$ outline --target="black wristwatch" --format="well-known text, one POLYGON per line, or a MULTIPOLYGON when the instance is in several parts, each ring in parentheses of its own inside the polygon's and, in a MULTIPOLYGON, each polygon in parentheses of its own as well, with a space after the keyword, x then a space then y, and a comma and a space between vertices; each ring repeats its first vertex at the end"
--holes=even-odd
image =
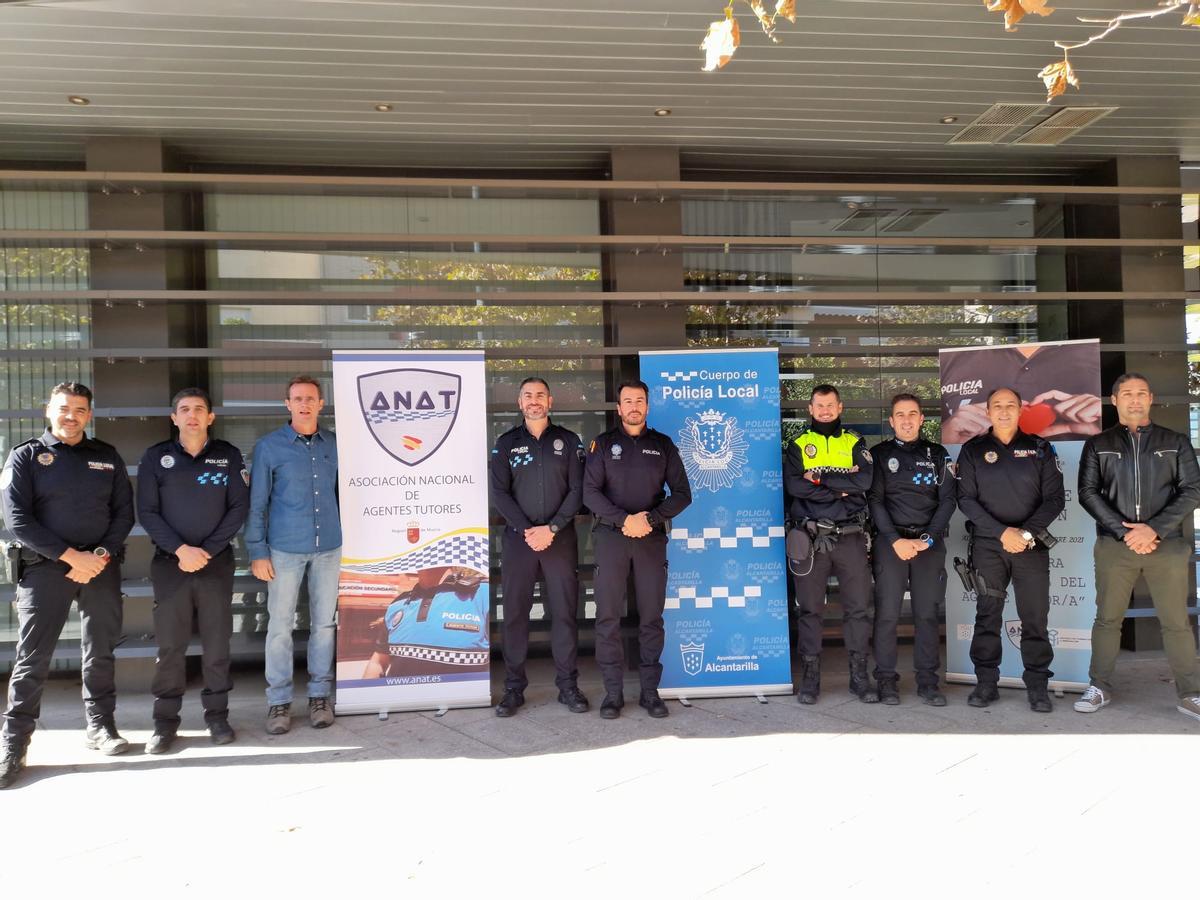
POLYGON ((560 531, 559 526, 551 522, 548 526, 552 534, 556 534, 560 531))

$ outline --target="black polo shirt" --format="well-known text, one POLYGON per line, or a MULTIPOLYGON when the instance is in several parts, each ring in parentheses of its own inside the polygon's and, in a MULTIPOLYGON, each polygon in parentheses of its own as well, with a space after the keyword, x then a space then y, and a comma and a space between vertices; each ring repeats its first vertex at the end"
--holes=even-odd
POLYGON ((1009 445, 1001 442, 990 430, 972 439, 963 445, 957 464, 959 474, 958 503, 978 535, 999 539, 1007 526, 1027 530, 1036 535, 1050 526, 1065 507, 1065 490, 1059 460, 1051 444, 1043 439, 1018 431, 1009 445))
POLYGON ((646 426, 637 437, 628 434, 621 424, 592 440, 586 459, 584 481, 584 502, 602 524, 620 528, 628 515, 646 511, 650 525, 657 527, 684 511, 692 500, 690 484, 677 447, 667 435, 646 426), (663 485, 670 489, 669 496, 663 485))
POLYGON ((579 436, 566 428, 550 423, 539 438, 535 438, 523 423, 498 437, 489 462, 489 480, 492 502, 510 527, 519 531, 538 525, 552 525, 559 531, 569 526, 582 507, 583 447, 579 436))
POLYGON ((163 552, 173 554, 183 545, 198 547, 214 556, 223 551, 246 520, 249 508, 249 478, 240 449, 224 440, 211 439, 196 457, 189 454, 176 439, 154 444, 144 452, 138 467, 137 504, 139 520, 155 545, 163 552))
POLYGON ((48 429, 41 437, 19 444, 10 452, 0 478, 0 495, 7 527, 21 544, 50 559, 57 559, 68 549, 92 549, 102 545, 113 557, 119 554, 134 522, 132 492, 124 461, 112 445, 86 436, 74 446, 55 438, 48 429))
POLYGON ((935 538, 944 535, 955 508, 956 482, 950 455, 944 446, 921 439, 907 443, 894 438, 884 441, 872 448, 874 463, 872 487, 868 493, 868 503, 875 528, 886 541, 893 542, 900 538, 898 527, 918 529, 935 538))

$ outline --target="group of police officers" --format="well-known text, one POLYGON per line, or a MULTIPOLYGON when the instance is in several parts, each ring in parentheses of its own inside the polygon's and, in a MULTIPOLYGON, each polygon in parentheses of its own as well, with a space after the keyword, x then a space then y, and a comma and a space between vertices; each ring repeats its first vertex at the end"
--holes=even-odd
MULTIPOLYGON (((1011 582, 1020 619, 1024 680, 1031 710, 1050 713, 1049 528, 1065 507, 1063 476, 1052 445, 1018 429, 1022 398, 1010 387, 987 395, 988 430, 965 442, 956 465, 946 448, 921 436, 921 402, 909 392, 893 397, 889 421, 896 436, 872 448, 840 422, 843 408, 836 386, 824 384, 811 391, 809 425, 786 448, 787 554, 798 609, 799 703, 819 701, 823 613, 831 574, 837 577, 852 693, 865 703, 900 704, 896 632, 905 591, 911 596, 917 695, 927 705, 947 704, 939 685, 939 617, 945 594, 945 536, 956 504, 968 518, 969 560, 957 566, 978 604, 971 653, 977 681, 967 704, 982 708, 998 700, 1004 601, 1011 582), (869 673, 873 608, 875 669, 869 673)), ((593 514, 595 654, 605 689, 599 715, 615 720, 623 709, 624 655, 620 626, 630 579, 639 620, 639 704, 654 718, 669 715, 659 691, 670 522, 692 502, 688 477, 674 441, 647 425, 649 390, 642 381, 624 381, 617 391, 618 424, 585 446, 578 435, 550 421, 553 398, 547 381, 531 376, 518 387, 521 423, 498 438, 488 463, 491 500, 505 522, 502 547, 504 693, 494 712, 512 717, 524 703, 530 612, 536 582, 544 583, 559 702, 578 714, 591 708, 577 684, 578 546, 573 522, 585 506, 593 514)), ((300 576, 308 570, 315 633, 327 631, 324 581, 341 536, 322 542, 321 487, 336 494, 336 445, 315 423, 322 403, 317 382, 301 375, 288 384, 289 424, 258 442, 253 478, 260 478, 260 457, 290 451, 303 465, 303 485, 288 484, 286 462, 261 474, 281 486, 279 508, 261 489, 252 514, 251 479, 237 447, 208 436, 214 417, 207 393, 194 387, 175 395, 171 417, 179 437, 148 448, 138 469, 137 513, 156 549, 152 564, 158 656, 153 688, 155 729, 146 751, 164 753, 176 738, 186 680, 186 650, 196 616, 202 645, 204 716, 214 743, 235 740, 228 718, 233 538, 249 515, 257 522, 254 572, 271 583, 273 628, 290 634, 300 576), (282 580, 294 596, 274 599, 282 580), (266 529, 268 509, 283 530, 266 529)), ((51 392, 45 433, 12 449, 0 480, 18 617, 19 635, 0 740, 0 787, 8 787, 22 771, 54 650, 74 600, 79 607, 87 746, 114 755, 129 748, 115 725, 114 650, 121 633, 120 561, 134 518, 134 499, 121 457, 113 447, 86 435, 93 399, 85 385, 64 382, 51 392)), ((1181 712, 1200 720, 1200 673, 1187 608, 1191 552, 1182 525, 1200 501, 1200 471, 1188 438, 1150 422, 1153 395, 1145 377, 1130 372, 1115 382, 1112 399, 1120 422, 1085 444, 1080 471, 1080 502, 1097 521, 1097 606, 1089 687, 1073 708, 1091 713, 1110 703, 1120 626, 1136 579, 1146 576, 1161 624, 1181 712)), ((291 642, 268 665, 268 733, 280 734, 290 726, 291 642)), ((328 726, 332 657, 309 646, 310 718, 315 728, 328 726)))

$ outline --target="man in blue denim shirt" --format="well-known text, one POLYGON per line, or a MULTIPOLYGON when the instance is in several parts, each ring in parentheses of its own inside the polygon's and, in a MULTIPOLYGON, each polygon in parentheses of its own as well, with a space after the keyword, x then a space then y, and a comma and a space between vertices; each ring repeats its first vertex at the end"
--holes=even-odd
POLYGON ((281 734, 290 730, 293 687, 293 629, 300 585, 307 571, 310 619, 310 631, 307 651, 309 714, 312 727, 323 728, 333 723, 331 703, 335 644, 335 616, 342 544, 337 495, 337 451, 334 434, 319 428, 318 417, 324 403, 317 380, 301 374, 288 383, 285 404, 292 418, 289 424, 260 438, 254 450, 251 473, 250 511, 244 534, 254 575, 268 583, 268 628, 266 648, 266 670, 268 711, 266 729, 269 734, 281 734))

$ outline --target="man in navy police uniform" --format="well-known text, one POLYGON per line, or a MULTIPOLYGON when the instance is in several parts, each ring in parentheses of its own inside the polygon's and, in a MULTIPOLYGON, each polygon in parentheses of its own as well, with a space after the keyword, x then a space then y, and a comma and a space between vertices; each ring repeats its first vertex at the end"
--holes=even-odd
POLYGON ((596 657, 607 691, 600 710, 601 718, 616 719, 623 705, 623 652, 620 630, 628 576, 633 571, 639 625, 641 706, 654 718, 666 717, 669 711, 657 693, 662 671, 660 660, 665 640, 663 617, 667 576, 666 553, 670 520, 691 504, 691 489, 678 449, 669 437, 647 426, 648 388, 642 381, 629 381, 619 386, 617 407, 620 423, 590 443, 584 478, 584 502, 595 516, 593 535, 595 561, 596 657))
POLYGON ((1053 709, 1047 692, 1053 651, 1048 632, 1049 595, 1049 527, 1065 507, 1065 490, 1059 462, 1051 443, 1020 431, 1018 425, 1022 405, 1020 396, 1011 388, 997 388, 986 400, 991 429, 965 443, 959 457, 958 503, 969 522, 971 533, 970 565, 985 581, 986 589, 977 593, 976 623, 970 651, 978 682, 967 703, 980 709, 999 699, 998 684, 1003 645, 1003 612, 1008 584, 1012 582, 1021 626, 1020 648, 1029 703, 1033 712, 1048 713, 1053 709))
POLYGON ((86 745, 109 756, 125 752, 129 743, 116 731, 115 718, 114 650, 122 631, 120 556, 134 521, 132 493, 124 462, 114 446, 87 436, 85 429, 92 417, 92 392, 82 384, 67 381, 54 387, 45 412, 50 426, 40 437, 17 445, 9 454, 0 477, 0 497, 7 526, 19 544, 16 602, 19 632, 0 739, 0 787, 8 787, 24 768, 27 747, 39 717, 43 687, 73 600, 78 602, 81 630, 83 697, 87 721, 86 745))
POLYGON ((505 520, 502 545, 503 649, 506 668, 505 694, 496 708, 497 716, 511 717, 524 702, 529 625, 534 586, 540 574, 545 584, 544 598, 551 615, 551 650, 555 663, 558 700, 576 714, 589 710, 588 699, 578 690, 577 649, 578 555, 574 518, 582 507, 583 447, 577 434, 549 420, 553 401, 547 381, 529 376, 519 386, 517 404, 524 421, 498 438, 489 462, 489 480, 492 503, 505 520))
POLYGON ((139 464, 137 488, 138 518, 156 547, 150 573, 155 597, 154 620, 158 651, 152 689, 154 696, 154 732, 145 750, 153 754, 167 752, 176 738, 186 681, 186 656, 195 614, 201 640, 204 687, 200 696, 212 743, 230 744, 236 736, 228 721, 228 694, 232 687, 230 676, 230 643, 232 631, 232 595, 235 564, 231 541, 247 517, 249 505, 249 478, 240 450, 230 442, 208 437, 214 418, 208 393, 199 388, 184 388, 173 397, 171 420, 178 429, 178 437, 148 447, 139 464))

